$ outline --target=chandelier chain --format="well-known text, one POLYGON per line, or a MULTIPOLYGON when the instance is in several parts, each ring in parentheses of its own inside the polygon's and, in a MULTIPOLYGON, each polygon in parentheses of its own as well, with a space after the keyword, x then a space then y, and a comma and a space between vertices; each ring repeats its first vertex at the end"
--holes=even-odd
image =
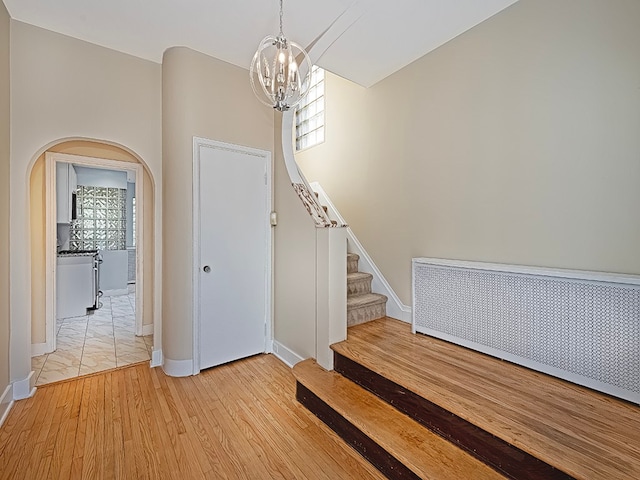
POLYGON ((283 0, 280 0, 280 11, 279 15, 280 29, 280 35, 283 35, 283 0))

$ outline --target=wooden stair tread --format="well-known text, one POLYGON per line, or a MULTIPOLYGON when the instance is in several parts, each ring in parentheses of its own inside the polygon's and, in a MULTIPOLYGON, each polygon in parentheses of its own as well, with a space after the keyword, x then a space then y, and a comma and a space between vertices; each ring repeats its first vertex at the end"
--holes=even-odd
POLYGON ((347 308, 357 308, 364 307, 380 303, 386 303, 387 299, 385 295, 373 293, 369 293, 365 294, 357 295, 352 295, 347 297, 347 308))
POLYGON ((435 478, 444 480, 477 479, 505 479, 502 475, 439 436, 426 429, 416 422, 383 401, 337 373, 324 370, 314 360, 310 359, 299 363, 293 369, 296 380, 317 395, 335 411, 405 465, 412 471, 422 478, 435 478))
POLYGON ((592 479, 639 479, 640 473, 640 407, 618 399, 424 335, 413 335, 407 323, 385 318, 349 328, 347 341, 331 346, 335 351, 417 394, 505 441, 577 478, 592 479))

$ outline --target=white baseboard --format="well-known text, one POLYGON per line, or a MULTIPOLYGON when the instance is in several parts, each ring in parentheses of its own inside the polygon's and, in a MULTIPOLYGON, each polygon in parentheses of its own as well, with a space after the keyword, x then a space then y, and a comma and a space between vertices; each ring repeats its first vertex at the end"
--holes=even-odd
POLYGON ((35 380, 33 371, 30 371, 29 375, 25 378, 21 380, 13 382, 13 400, 19 400, 31 397, 35 394, 36 388, 31 385, 32 378, 35 380))
POLYGON ((182 377, 189 376, 193 374, 193 359, 181 360, 175 360, 164 357, 162 364, 163 371, 169 376, 176 377, 182 377))
POLYGON ((154 325, 152 324, 142 325, 142 335, 145 336, 152 335, 154 332, 154 325))
POLYGON ((13 397, 13 384, 8 384, 0 398, 0 427, 2 426, 8 415, 12 407, 14 402, 13 397))
POLYGON ((104 290, 102 296, 105 297, 114 296, 125 295, 129 293, 128 288, 124 288, 126 289, 120 289, 104 290))
POLYGON ((152 353, 151 358, 151 362, 150 366, 153 368, 155 367, 162 366, 163 362, 163 359, 162 350, 158 349, 159 350, 153 350, 152 353))
MULTIPOLYGON (((372 292, 385 294, 388 298, 386 309, 388 316, 408 323, 412 323, 412 311, 410 306, 403 304, 362 245, 356 237, 351 228, 347 228, 348 252, 358 254, 360 258, 359 267, 359 271, 372 274, 373 275, 372 286, 372 292)), ((317 192, 321 203, 327 206, 330 218, 338 219, 338 223, 347 224, 318 182, 314 182, 310 184, 313 190, 317 192)))
POLYGON ((273 343, 273 354, 287 365, 292 368, 296 364, 304 360, 303 358, 288 348, 278 342, 274 340, 273 343))
POLYGON ((46 343, 39 343, 31 344, 31 355, 32 357, 39 356, 52 352, 52 348, 50 348, 49 344, 45 342, 46 343))

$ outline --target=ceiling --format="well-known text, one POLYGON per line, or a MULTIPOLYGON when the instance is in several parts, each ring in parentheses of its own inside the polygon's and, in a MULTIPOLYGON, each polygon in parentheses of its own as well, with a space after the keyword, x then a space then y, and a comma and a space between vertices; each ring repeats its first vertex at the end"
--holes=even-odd
MULTIPOLYGON (((159 63, 164 50, 172 46, 185 46, 247 69, 261 39, 268 34, 278 34, 278 0, 3 0, 12 18, 30 24, 159 63)), ((518 0, 284 0, 284 33, 290 39, 304 46, 311 44, 344 12, 358 10, 355 22, 336 40, 316 63, 341 76, 367 87, 372 85, 512 4, 518 0)))

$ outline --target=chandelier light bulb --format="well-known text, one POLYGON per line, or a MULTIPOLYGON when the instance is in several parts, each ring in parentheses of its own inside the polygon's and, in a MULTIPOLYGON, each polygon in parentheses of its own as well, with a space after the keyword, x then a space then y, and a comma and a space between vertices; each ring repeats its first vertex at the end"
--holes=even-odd
POLYGON ((282 111, 295 107, 306 94, 308 90, 312 66, 310 58, 303 48, 296 43, 288 40, 282 32, 282 0, 280 0, 280 33, 276 36, 268 35, 260 43, 251 63, 250 72, 250 79, 252 88, 255 94, 261 102, 277 110, 282 111))

